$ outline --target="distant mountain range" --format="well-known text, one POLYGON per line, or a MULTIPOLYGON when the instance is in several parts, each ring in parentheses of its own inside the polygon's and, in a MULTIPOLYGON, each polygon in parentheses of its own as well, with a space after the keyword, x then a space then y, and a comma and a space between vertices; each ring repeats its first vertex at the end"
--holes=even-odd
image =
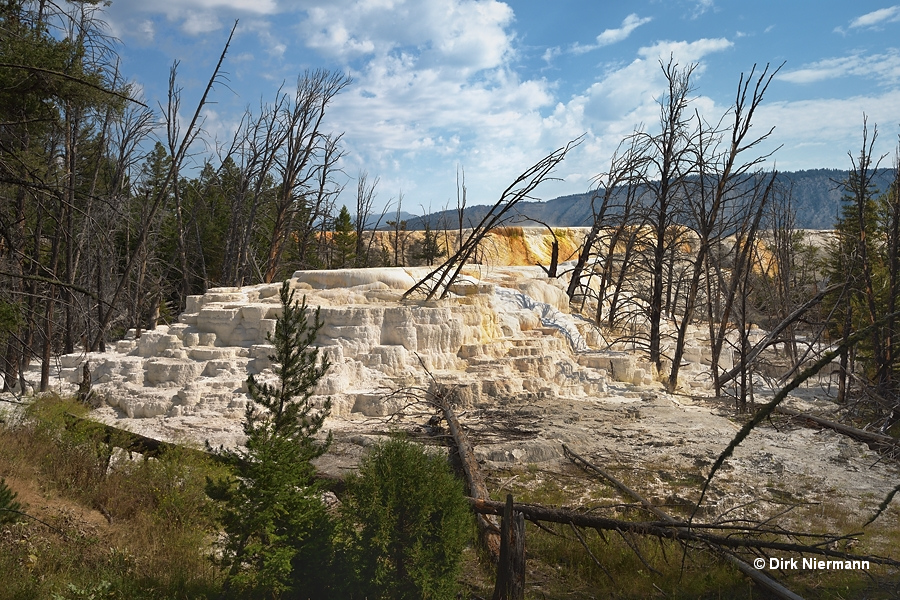
MULTIPOLYGON (((839 183, 848 177, 848 171, 832 169, 816 169, 778 174, 779 182, 792 192, 792 201, 796 216, 795 227, 803 229, 833 229, 838 214, 842 193, 839 183)), ((596 192, 563 196, 540 202, 520 202, 515 206, 522 217, 521 225, 536 225, 538 221, 557 227, 570 227, 591 226, 593 216, 591 198, 596 192)), ((409 230, 423 230, 426 218, 433 228, 455 228, 459 220, 455 209, 433 213, 424 217, 403 214, 409 230)), ((464 225, 477 224, 485 215, 491 206, 473 206, 465 208, 464 225)), ((875 183, 879 191, 887 188, 893 176, 893 169, 882 169, 876 174, 875 183)), ((388 229, 382 221, 381 229, 388 229)), ((392 215, 385 218, 396 218, 392 215)))

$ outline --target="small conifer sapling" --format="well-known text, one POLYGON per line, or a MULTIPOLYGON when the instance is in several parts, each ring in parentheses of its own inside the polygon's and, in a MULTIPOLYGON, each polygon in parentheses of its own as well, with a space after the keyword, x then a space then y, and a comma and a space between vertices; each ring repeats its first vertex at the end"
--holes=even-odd
POLYGON ((322 323, 317 309, 310 323, 306 302, 298 303, 286 281, 279 292, 283 312, 277 319, 274 333, 266 337, 275 348, 270 358, 276 378, 275 382, 265 382, 250 374, 247 380, 251 402, 246 408, 243 429, 247 437, 245 449, 232 451, 237 477, 227 481, 209 482, 209 494, 223 501, 222 523, 225 534, 222 562, 228 569, 225 585, 226 594, 238 597, 319 597, 326 588, 332 529, 310 461, 324 453, 331 442, 331 434, 323 442, 315 439, 330 409, 330 399, 318 410, 311 402, 316 386, 329 367, 327 356, 320 357, 314 342, 322 323))

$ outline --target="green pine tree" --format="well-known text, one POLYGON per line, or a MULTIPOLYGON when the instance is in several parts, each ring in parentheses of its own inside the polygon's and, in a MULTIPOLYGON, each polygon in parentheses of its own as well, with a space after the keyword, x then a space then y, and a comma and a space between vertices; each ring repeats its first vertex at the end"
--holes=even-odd
POLYGON ((447 253, 445 249, 440 246, 437 232, 432 229, 427 219, 424 221, 424 228, 423 237, 418 246, 414 254, 414 258, 424 261, 427 266, 433 266, 436 259, 444 257, 447 253))
POLYGON ((332 268, 346 268, 354 266, 357 234, 349 212, 346 206, 343 205, 335 222, 333 239, 334 253, 332 263, 332 268))
POLYGON ((267 337, 274 347, 275 383, 261 382, 251 374, 247 381, 252 404, 247 406, 243 427, 247 438, 245 450, 233 453, 237 477, 230 481, 209 482, 209 494, 224 502, 222 522, 226 537, 223 552, 223 563, 228 569, 225 587, 227 593, 242 598, 321 597, 327 585, 332 527, 314 477, 315 473, 310 461, 324 453, 331 441, 330 435, 322 442, 315 439, 330 409, 330 400, 319 410, 310 401, 317 384, 330 366, 326 357, 319 358, 314 342, 321 324, 318 309, 310 321, 306 303, 298 304, 286 281, 279 292, 283 310, 276 322, 275 334, 267 337))
POLYGON ((21 504, 15 501, 17 494, 8 487, 4 479, 0 478, 0 524, 16 522, 20 517, 22 508, 21 504))

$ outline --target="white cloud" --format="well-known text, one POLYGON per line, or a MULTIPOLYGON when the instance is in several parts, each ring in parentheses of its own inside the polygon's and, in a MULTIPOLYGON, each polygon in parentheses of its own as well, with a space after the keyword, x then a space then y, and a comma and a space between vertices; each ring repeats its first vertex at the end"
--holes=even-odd
POLYGON ((199 11, 195 12, 188 12, 182 18, 182 23, 181 27, 184 32, 190 35, 198 35, 211 32, 220 29, 222 25, 218 18, 212 13, 208 11, 199 11))
MULTIPOLYGON (((434 178, 445 186, 453 180, 456 161, 465 165, 471 202, 487 202, 526 167, 554 149, 587 132, 583 145, 561 166, 559 174, 567 183, 551 184, 544 193, 570 193, 575 185, 586 189, 590 174, 600 172, 619 141, 644 122, 651 125, 659 118, 657 102, 666 85, 658 62, 673 59, 684 66, 733 46, 727 39, 703 39, 690 42, 663 41, 640 49, 633 61, 609 67, 598 81, 566 102, 556 99, 554 84, 543 79, 522 79, 512 70, 508 57, 496 66, 478 70, 470 64, 465 68, 449 67, 426 60, 427 51, 408 47, 365 57, 364 66, 353 74, 357 84, 336 99, 329 120, 333 128, 347 132, 352 160, 389 178, 399 156, 407 164, 432 165, 434 178)), ((719 115, 720 111, 711 99, 700 96, 693 103, 701 112, 719 115)), ((416 199, 431 192, 407 182, 402 189, 416 199)), ((514 56, 512 48, 499 56, 514 56)), ((695 77, 703 73, 702 63, 695 72, 695 77)), ((398 169, 392 178, 402 179, 398 169)), ((357 30, 347 29, 351 38, 357 30)))
POLYGON ((613 29, 606 29, 596 37, 596 44, 590 45, 583 45, 576 43, 570 50, 576 54, 581 54, 622 41, 628 38, 635 29, 651 21, 652 17, 639 18, 637 14, 633 13, 627 16, 623 21, 621 27, 613 29))
POLYGON ((265 53, 271 57, 280 59, 284 56, 288 48, 286 41, 279 37, 280 32, 276 33, 275 28, 268 18, 253 18, 251 19, 242 19, 240 25, 241 30, 256 34, 260 47, 265 53))
POLYGON ((544 53, 542 56, 542 60, 549 64, 558 56, 563 52, 558 45, 554 47, 546 48, 544 53))
POLYGON ((694 9, 692 16, 695 19, 702 15, 709 10, 715 8, 715 4, 714 0, 697 0, 695 4, 694 9))
POLYGON ((604 46, 624 40, 638 27, 650 22, 653 19, 650 17, 640 18, 636 14, 632 13, 625 18, 620 28, 616 29, 607 29, 596 37, 598 46, 604 46))
POLYGON ((900 5, 895 5, 890 7, 877 10, 863 15, 854 19, 850 23, 850 28, 868 28, 875 27, 884 23, 897 22, 900 18, 900 5))
POLYGON ((792 83, 801 84, 807 84, 841 77, 854 76, 876 79, 883 84, 895 84, 900 82, 900 53, 896 49, 891 49, 881 54, 867 55, 855 54, 849 56, 825 59, 805 66, 799 69, 779 74, 778 79, 792 83))
POLYGON ((170 23, 177 23, 179 28, 188 35, 197 36, 220 29, 222 25, 220 18, 226 21, 247 15, 262 16, 275 14, 279 9, 276 0, 155 0, 151 2, 144 0, 114 0, 107 11, 108 21, 113 34, 118 37, 147 28, 142 24, 150 21, 141 15, 163 15, 170 23))
POLYGON ((510 29, 514 17, 508 5, 492 0, 401 0, 376 6, 371 2, 341 0, 307 9, 308 18, 300 26, 303 40, 314 49, 351 67, 354 85, 336 99, 327 118, 332 128, 347 132, 348 162, 384 175, 383 181, 404 181, 403 190, 412 195, 428 193, 400 174, 398 160, 441 172, 433 175, 445 184, 455 176, 447 171, 460 161, 466 168, 472 196, 489 202, 498 184, 509 181, 541 156, 533 155, 545 146, 541 112, 554 104, 552 84, 541 78, 520 78, 513 68, 515 32, 510 29))
MULTIPOLYGON (((703 59, 710 54, 732 48, 732 43, 725 39, 702 39, 691 42, 660 41, 655 44, 641 48, 630 63, 612 66, 591 86, 565 103, 558 103, 552 113, 545 118, 543 124, 546 131, 558 132, 558 136, 571 138, 583 132, 589 132, 577 156, 567 160, 563 168, 565 173, 572 173, 572 181, 587 181, 585 173, 598 173, 607 167, 606 163, 620 141, 639 128, 651 130, 658 126, 659 113, 658 100, 665 92, 666 82, 659 62, 667 63, 671 56, 682 68, 697 62, 694 84, 704 71, 703 59)), ((700 95, 692 97, 692 107, 710 118, 720 116, 724 109, 708 97, 700 95)), ((573 192, 570 186, 564 193, 573 192)))
POLYGON ((415 56, 418 63, 428 65, 454 66, 469 72, 498 67, 509 57, 513 36, 505 30, 513 18, 512 9, 504 3, 493 0, 398 0, 394 2, 376 2, 361 0, 338 0, 308 8, 308 17, 300 28, 308 46, 328 56, 341 60, 353 60, 363 56, 407 53, 415 56))
MULTIPOLYGON (((761 129, 777 126, 770 144, 786 144, 776 155, 780 169, 785 170, 803 169, 813 165, 823 168, 847 168, 849 164, 848 152, 857 154, 861 136, 864 113, 868 118, 869 130, 876 124, 880 126, 883 132, 892 132, 896 124, 896 108, 900 102, 900 91, 894 90, 876 95, 855 96, 844 98, 828 98, 787 102, 774 102, 762 104, 758 112, 756 123, 761 129)), ((881 135, 875 151, 875 155, 890 152, 896 140, 893 134, 881 135)))
POLYGON ((207 11, 217 11, 226 10, 259 15, 274 14, 278 9, 276 0, 155 0, 149 3, 132 0, 119 0, 124 4, 131 3, 134 7, 144 11, 162 13, 168 15, 181 15, 187 12, 196 10, 207 11))
POLYGON ((639 54, 642 58, 654 60, 655 66, 659 60, 665 61, 671 56, 678 62, 682 64, 699 62, 702 58, 709 54, 722 51, 733 47, 733 43, 725 38, 705 38, 692 42, 661 41, 651 46, 640 49, 639 54))
POLYGON ((144 43, 151 43, 155 37, 155 24, 150 20, 143 20, 136 26, 136 31, 144 43))
POLYGON ((176 1, 173 3, 189 6, 194 3, 204 8, 211 9, 218 9, 225 8, 253 14, 274 14, 277 10, 277 2, 274 0, 187 0, 183 1, 176 1))

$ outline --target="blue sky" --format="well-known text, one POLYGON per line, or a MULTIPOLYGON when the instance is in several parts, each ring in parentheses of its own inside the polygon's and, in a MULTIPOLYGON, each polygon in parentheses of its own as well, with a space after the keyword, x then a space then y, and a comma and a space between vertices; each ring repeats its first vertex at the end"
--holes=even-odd
POLYGON ((353 206, 354 178, 362 170, 379 179, 378 200, 385 204, 403 193, 403 210, 419 213, 455 204, 457 166, 464 168, 470 204, 491 203, 520 172, 569 140, 586 133, 585 140, 554 173, 561 181, 549 182, 536 191, 543 199, 589 190, 593 177, 606 169, 616 145, 639 125, 652 131, 659 117, 656 102, 664 87, 658 61, 673 55, 680 64, 696 63, 694 107, 710 120, 717 121, 733 101, 739 77, 754 66, 786 64, 771 85, 755 121, 755 132, 775 127, 768 150, 782 146, 766 164, 781 170, 849 167, 848 152, 859 153, 863 115, 879 127, 879 150, 890 165, 900 129, 900 6, 881 2, 673 0, 604 1, 452 0, 114 0, 104 15, 111 34, 120 39, 121 71, 143 88, 144 99, 153 107, 165 98, 169 67, 178 59, 184 111, 191 112, 236 18, 241 20, 226 64, 229 85, 217 87, 204 124, 208 143, 227 140, 245 109, 273 100, 279 85, 291 89, 303 69, 321 67, 350 74, 354 82, 334 102, 326 116, 328 129, 343 133, 347 155, 340 164, 349 182, 343 203, 353 206))

